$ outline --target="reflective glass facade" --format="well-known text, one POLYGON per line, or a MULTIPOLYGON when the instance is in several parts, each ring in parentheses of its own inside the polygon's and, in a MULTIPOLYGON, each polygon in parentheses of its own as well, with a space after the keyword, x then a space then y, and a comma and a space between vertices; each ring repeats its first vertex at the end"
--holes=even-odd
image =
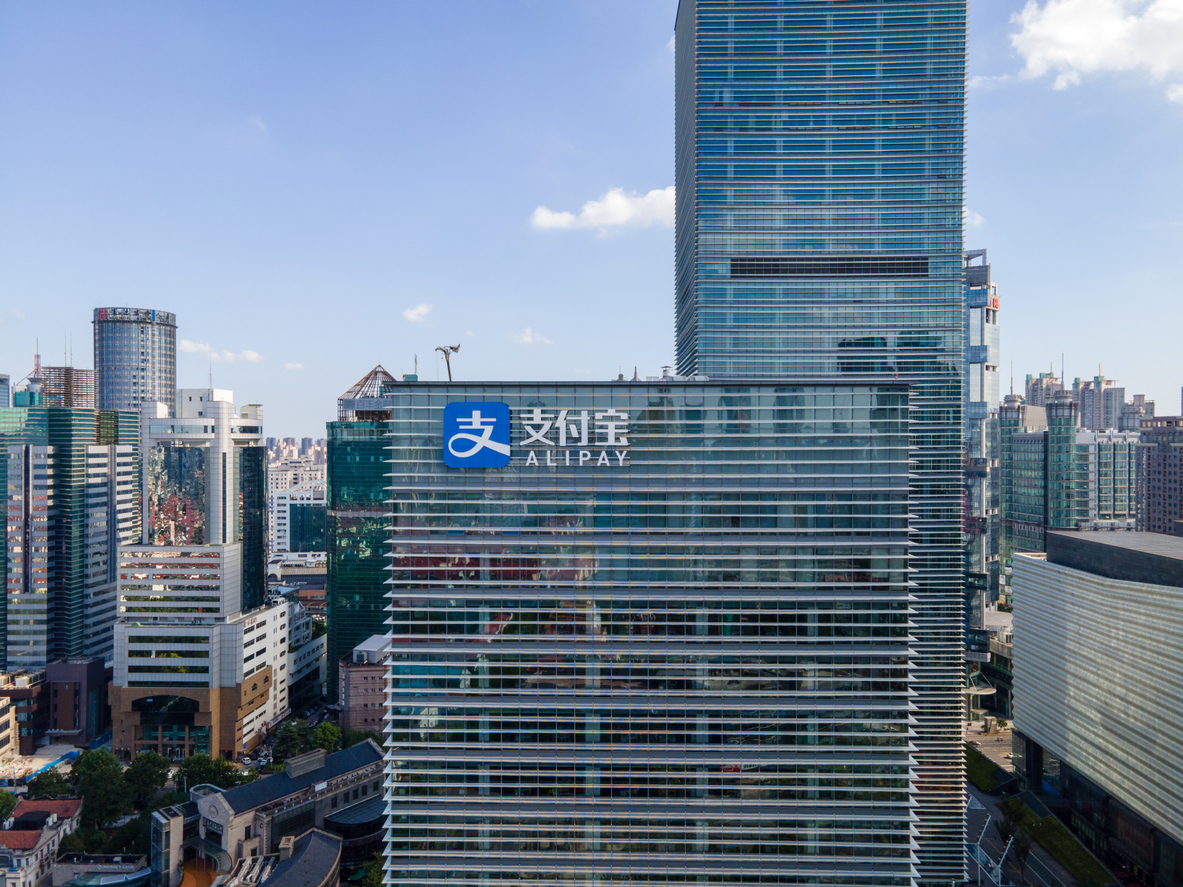
POLYGON ((110 623, 99 629, 90 622, 98 609, 109 609, 111 575, 106 566, 118 543, 136 535, 139 514, 130 505, 138 496, 138 428, 135 414, 52 407, 0 408, 0 486, 7 498, 3 569, 7 588, 3 608, 5 667, 40 667, 53 658, 81 656, 109 643, 110 623), (107 447, 118 447, 105 458, 100 458, 107 447))
POLYGON ((208 448, 157 444, 147 454, 145 491, 147 523, 144 543, 155 545, 206 545, 208 448))
POLYGON ((963 386, 962 198, 966 7, 964 0, 680 0, 676 29, 676 343, 678 373, 862 383, 893 379, 910 385, 916 595, 914 687, 918 695, 915 783, 919 817, 918 875, 923 883, 963 878, 964 837, 961 723, 963 568, 961 447, 963 386))
POLYGON ((908 397, 906 386, 815 386, 767 382, 766 383, 404 384, 381 401, 391 409, 392 584, 391 815, 388 884, 405 885, 621 883, 911 885, 915 819, 910 759, 914 738, 909 680, 911 623, 908 397), (506 404, 511 417, 509 464, 502 468, 456 469, 444 465, 443 414, 449 402, 506 404), (606 444, 604 424, 616 414, 616 446, 606 444))
POLYGON ((326 604, 328 625, 327 684, 330 697, 338 695, 338 665, 341 657, 348 656, 356 645, 387 630, 385 609, 389 560, 387 556, 387 521, 389 424, 383 420, 345 421, 327 423, 327 527, 326 604))
POLYGON ((138 410, 144 401, 156 401, 167 404, 171 410, 176 408, 176 318, 172 313, 150 309, 112 307, 95 309, 93 323, 94 357, 94 394, 97 408, 109 410, 138 410))

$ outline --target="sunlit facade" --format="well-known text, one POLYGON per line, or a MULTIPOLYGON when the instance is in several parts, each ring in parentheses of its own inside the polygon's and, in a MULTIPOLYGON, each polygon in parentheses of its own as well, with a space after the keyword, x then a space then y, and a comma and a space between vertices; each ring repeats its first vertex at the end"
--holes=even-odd
POLYGON ((909 674, 912 617, 908 488, 907 387, 667 381, 662 383, 540 384, 399 383, 363 407, 390 409, 391 558, 390 831, 386 882, 391 885, 568 884, 573 878, 587 883, 911 885, 916 825, 911 762, 915 737, 909 674), (450 468, 445 465, 444 407, 506 408, 511 430, 504 468, 450 468))
POLYGON ((944 883, 964 877, 964 790, 961 738, 964 553, 961 510, 964 317, 962 231, 966 0, 851 0, 680 0, 676 28, 676 360, 680 374, 863 384, 892 381, 910 385, 915 608, 913 688, 917 695, 914 785, 919 818, 918 877, 921 883, 944 883))

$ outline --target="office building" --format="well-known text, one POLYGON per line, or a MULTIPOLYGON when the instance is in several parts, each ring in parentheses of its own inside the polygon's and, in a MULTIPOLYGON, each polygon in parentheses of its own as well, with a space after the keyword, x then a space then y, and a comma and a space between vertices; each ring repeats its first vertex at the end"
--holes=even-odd
POLYGON ((965 476, 965 512, 968 626, 982 630, 981 616, 986 602, 997 599, 999 583, 999 540, 1001 531, 999 505, 1000 468, 998 451, 1000 388, 999 366, 1000 358, 1000 302, 996 285, 992 283, 986 250, 966 251, 964 274, 966 305, 965 355, 966 401, 964 412, 963 468, 965 476))
POLYGON ((113 672, 100 655, 90 657, 54 660, 46 668, 46 681, 49 713, 46 733, 53 742, 68 742, 80 748, 86 748, 105 734, 110 727, 108 690, 113 672))
POLYGON ((263 407, 252 403, 236 410, 232 391, 214 389, 182 389, 175 392, 176 410, 171 412, 163 402, 147 402, 140 409, 141 447, 143 454, 143 542, 148 545, 242 545, 241 609, 248 610, 262 605, 265 589, 266 452, 262 445, 263 407))
POLYGON ((112 307, 95 309, 93 322, 94 388, 98 409, 139 411, 142 403, 153 401, 164 403, 172 410, 176 405, 176 318, 172 313, 150 309, 112 307))
POLYGON ((0 408, 5 408, 11 406, 11 395, 10 376, 7 374, 0 374, 0 408))
POLYGON ((1162 534, 1183 535, 1183 416, 1148 418, 1140 427, 1141 445, 1138 450, 1138 496, 1137 525, 1139 530, 1162 534))
MULTIPOLYGON (((181 887, 184 860, 195 855, 219 875, 228 875, 240 862, 279 853, 286 842, 315 828, 342 838, 340 825, 360 825, 359 813, 368 817, 369 833, 363 836, 349 835, 353 842, 380 848, 384 817, 382 791, 383 752, 369 740, 332 754, 317 750, 287 759, 284 771, 226 791, 207 785, 192 789, 190 802, 153 812, 149 856, 155 883, 163 887, 181 887)), ((316 879, 299 882, 302 887, 320 882, 316 879)))
POLYGON ((241 608, 241 543, 226 545, 161 546, 145 545, 126 547, 120 550, 119 620, 115 627, 115 658, 111 700, 113 725, 112 750, 128 760, 143 750, 153 750, 174 761, 200 752, 235 760, 254 749, 291 711, 292 694, 306 694, 308 685, 323 682, 323 637, 313 638, 313 627, 299 603, 276 595, 250 611, 241 608))
POLYGON ((966 9, 964 0, 854 4, 744 0, 681 0, 676 23, 676 345, 678 374, 852 384, 895 382, 911 385, 912 434, 917 444, 913 490, 916 598, 913 688, 917 694, 915 769, 919 881, 944 883, 964 876, 963 774, 958 725, 961 711, 964 556, 962 533, 963 281, 962 207, 966 9))
POLYGON ((1091 431, 1080 428, 1078 408, 1068 392, 1057 392, 1045 408, 1029 408, 1015 395, 1007 395, 1000 411, 1001 511, 1002 534, 1000 548, 1003 570, 1016 552, 1044 552, 1046 531, 1061 529, 1134 530, 1136 523, 1137 450, 1140 438, 1138 432, 1091 431))
POLYGON ((62 367, 40 367, 39 371, 43 396, 45 405, 92 410, 96 408, 94 370, 64 366, 62 367))
POLYGON ((327 424, 327 554, 326 597, 328 620, 328 688, 334 698, 338 690, 338 662, 369 637, 386 632, 386 581, 389 577, 387 549, 389 465, 389 408, 354 410, 345 407, 356 398, 376 398, 395 380, 379 365, 364 376, 338 399, 338 421, 327 424))
POLYGON ((6 541, 0 551, 5 581, 3 654, 7 669, 40 669, 53 659, 86 656, 111 657, 116 583, 114 555, 119 545, 136 541, 140 529, 138 460, 139 440, 134 413, 36 406, 0 409, 0 487, 6 491, 6 541))
POLYGON ((343 657, 339 663, 339 725, 343 733, 351 730, 368 731, 381 734, 384 729, 385 697, 384 692, 389 639, 382 635, 376 635, 354 648, 350 657, 343 657))
POLYGON ((309 481, 274 494, 270 498, 270 520, 271 536, 269 549, 272 554, 285 553, 327 552, 326 531, 327 511, 326 484, 322 481, 309 481))
POLYGON ((23 756, 32 756, 48 725, 49 711, 49 696, 45 668, 35 670, 19 670, 0 674, 0 699, 4 708, 11 712, 12 724, 10 735, 16 747, 16 754, 23 756))
POLYGON ((907 385, 818 385, 769 381, 692 381, 671 377, 636 383, 389 383, 384 396, 344 401, 346 410, 390 413, 390 649, 389 778, 396 781, 387 872, 390 884, 553 882, 574 870, 591 881, 729 882, 758 877, 766 883, 913 884, 915 711, 911 677, 915 607, 909 515, 907 385))
POLYGON ((1144 533, 1051 532, 1047 533, 1047 554, 1023 553, 1014 557, 1014 651, 1015 771, 1034 792, 1047 793, 1085 845, 1115 869, 1124 869, 1145 885, 1183 885, 1183 739, 1176 723, 1177 689, 1183 681, 1183 538, 1144 533))

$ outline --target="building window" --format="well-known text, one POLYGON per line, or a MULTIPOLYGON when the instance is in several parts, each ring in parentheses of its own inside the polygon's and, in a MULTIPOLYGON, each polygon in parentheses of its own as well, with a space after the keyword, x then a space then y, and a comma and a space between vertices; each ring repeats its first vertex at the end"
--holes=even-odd
POLYGON ((331 809, 336 809, 338 806, 338 800, 337 796, 333 796, 331 800, 331 809))

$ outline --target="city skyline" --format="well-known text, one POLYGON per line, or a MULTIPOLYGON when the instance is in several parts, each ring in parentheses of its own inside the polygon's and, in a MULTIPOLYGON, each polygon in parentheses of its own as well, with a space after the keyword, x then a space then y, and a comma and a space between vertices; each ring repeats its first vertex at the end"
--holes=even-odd
MULTIPOLYGON (((31 367, 36 338, 47 366, 72 347, 74 366, 90 366, 91 312, 104 305, 155 308, 178 315, 178 385, 208 384, 245 391, 269 404, 269 434, 319 437, 336 398, 379 359, 395 376, 414 370, 434 379, 437 344, 462 345, 452 367, 457 379, 609 378, 638 366, 642 378, 673 362, 673 23, 677 3, 471 5, 458 17, 440 8, 365 9, 346 21, 303 7, 284 20, 272 7, 232 11, 128 7, 100 17, 80 6, 0 11, 5 82, 0 108, 15 135, 0 148, 6 192, 0 252, 0 370, 19 380, 31 367), (469 132, 481 132, 481 151, 469 159, 469 132)), ((1182 185, 1169 163, 1183 130, 1177 26, 1167 21, 1149 38, 1164 2, 1132 3, 1008 2, 975 7, 970 20, 966 247, 987 248, 1007 299, 1001 381, 1066 360, 1068 378, 1106 372, 1174 413, 1181 379, 1171 375, 1169 324, 1146 324, 1142 317, 1174 309, 1170 256, 1183 239, 1182 185), (1070 44, 1052 34, 1059 16, 1072 13, 1087 24, 1070 44), (1120 14, 1133 26, 1110 38, 1104 16, 1120 14), (1143 310, 1112 312, 1117 300, 1143 310)))

